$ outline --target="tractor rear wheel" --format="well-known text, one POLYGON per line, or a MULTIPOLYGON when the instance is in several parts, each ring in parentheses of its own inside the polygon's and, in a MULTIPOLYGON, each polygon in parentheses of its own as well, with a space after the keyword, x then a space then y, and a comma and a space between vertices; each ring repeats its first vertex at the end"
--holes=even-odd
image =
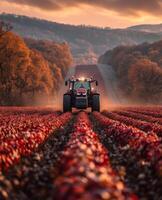
POLYGON ((97 95, 93 95, 92 100, 92 112, 95 111, 101 112, 100 111, 100 96, 96 94, 97 95))
POLYGON ((66 112, 71 112, 72 111, 71 100, 71 96, 69 95, 64 95, 63 100, 63 110, 64 114, 66 112))

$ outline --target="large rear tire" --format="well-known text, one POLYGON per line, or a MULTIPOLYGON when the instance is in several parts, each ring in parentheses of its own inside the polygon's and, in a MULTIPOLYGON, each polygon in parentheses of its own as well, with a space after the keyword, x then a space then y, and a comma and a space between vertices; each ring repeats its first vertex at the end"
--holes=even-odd
POLYGON ((98 95, 93 95, 92 100, 92 112, 95 111, 101 112, 100 111, 100 96, 98 95))
POLYGON ((71 100, 71 96, 69 95, 64 95, 63 100, 63 110, 64 114, 66 112, 71 112, 72 111, 71 100))

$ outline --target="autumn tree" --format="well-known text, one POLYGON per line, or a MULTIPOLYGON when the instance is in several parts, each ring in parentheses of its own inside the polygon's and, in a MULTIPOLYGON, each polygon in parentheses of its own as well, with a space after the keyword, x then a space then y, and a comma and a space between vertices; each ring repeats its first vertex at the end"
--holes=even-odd
POLYGON ((53 68, 55 69, 56 67, 60 68, 62 75, 63 79, 65 77, 68 70, 72 63, 72 56, 69 47, 67 43, 57 43, 53 41, 39 40, 29 39, 25 39, 25 40, 27 44, 30 48, 33 48, 41 52, 46 60, 51 64, 51 69, 53 68))
POLYGON ((46 103, 50 101, 56 95, 72 61, 72 57, 67 44, 59 44, 54 42, 29 40, 27 46, 23 39, 11 32, 8 32, 7 25, 5 29, 3 24, 3 33, 0 39, 0 105, 33 105, 39 99, 44 98, 46 103))
POLYGON ((25 77, 25 73, 27 69, 30 64, 30 60, 29 56, 30 52, 29 50, 21 39, 17 36, 9 32, 4 35, 0 39, 0 85, 1 97, 3 101, 7 103, 12 102, 15 97, 19 94, 19 90, 15 83, 22 82, 23 82, 25 77))
POLYGON ((40 40, 28 39, 30 38, 26 39, 25 40, 26 43, 30 48, 35 49, 40 52, 46 61, 47 61, 50 68, 53 79, 53 83, 54 87, 53 89, 54 91, 58 91, 63 82, 68 71, 72 63, 72 56, 69 47, 66 43, 57 43, 53 41, 40 40))
POLYGON ((48 65, 48 63, 39 52, 33 50, 31 51, 20 37, 10 32, 4 35, 0 39, 0 97, 0 101, 1 105, 24 105, 24 102, 29 102, 26 100, 30 100, 30 104, 34 100, 35 96, 40 95, 44 95, 48 96, 52 95, 53 86, 52 77, 51 71, 48 65))
POLYGON ((138 99, 142 99, 144 103, 145 102, 151 103, 152 102, 158 102, 162 97, 162 71, 157 64, 147 59, 140 59, 142 60, 137 60, 137 62, 130 67, 129 72, 129 78, 131 81, 133 86, 132 95, 138 99))
POLYGON ((31 97, 46 96, 47 98, 51 96, 54 86, 53 84, 51 71, 48 65, 48 63, 38 51, 34 50, 33 50, 31 51, 30 52, 30 65, 27 70, 25 76, 25 84, 23 89, 22 87, 24 93, 28 93, 31 97))
POLYGON ((132 100, 132 98, 136 104, 137 101, 144 103, 144 102, 155 103, 162 103, 162 41, 159 41, 152 44, 145 43, 143 44, 132 46, 121 46, 114 49, 106 52, 105 54, 100 57, 99 62, 102 63, 112 65, 115 71, 119 81, 120 88, 127 97, 132 100))

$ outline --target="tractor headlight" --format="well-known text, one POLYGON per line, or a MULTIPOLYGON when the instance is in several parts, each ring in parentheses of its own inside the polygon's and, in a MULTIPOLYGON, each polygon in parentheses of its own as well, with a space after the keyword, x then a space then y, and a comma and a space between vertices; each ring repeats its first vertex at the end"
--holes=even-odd
POLYGON ((83 92, 77 92, 77 95, 80 96, 81 95, 86 96, 87 94, 87 92, 81 93, 83 92))
POLYGON ((81 81, 85 81, 85 77, 80 77, 79 80, 81 81))

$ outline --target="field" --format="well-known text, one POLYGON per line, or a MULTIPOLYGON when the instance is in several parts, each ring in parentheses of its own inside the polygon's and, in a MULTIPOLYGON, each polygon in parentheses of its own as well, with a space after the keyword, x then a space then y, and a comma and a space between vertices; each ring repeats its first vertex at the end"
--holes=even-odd
POLYGON ((92 200, 106 200, 110 199, 127 200, 147 199, 154 200, 162 199, 162 107, 123 107, 112 110, 113 111, 106 110, 100 113, 96 112, 90 113, 86 112, 62 113, 51 108, 36 108, 0 107, 0 200, 30 200, 55 200, 92 200))

